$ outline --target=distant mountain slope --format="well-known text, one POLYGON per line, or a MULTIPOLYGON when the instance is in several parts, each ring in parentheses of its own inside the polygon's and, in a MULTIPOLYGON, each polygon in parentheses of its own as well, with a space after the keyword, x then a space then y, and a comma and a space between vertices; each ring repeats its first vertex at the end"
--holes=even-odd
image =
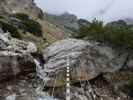
POLYGON ((74 15, 68 13, 64 13, 60 15, 48 14, 48 13, 46 13, 45 18, 47 20, 57 25, 59 25, 61 27, 61 26, 65 28, 65 27, 71 27, 72 28, 78 29, 79 26, 78 26, 78 23, 77 23, 78 22, 78 18, 74 15), (63 25, 63 26, 62 25, 63 25))
POLYGON ((125 18, 124 21, 125 19, 126 23, 130 25, 133 24, 133 18, 125 18))
POLYGON ((77 16, 74 15, 67 12, 59 15, 52 14, 46 13, 45 14, 45 18, 44 16, 45 20, 46 20, 51 23, 55 25, 63 30, 68 33, 70 33, 65 36, 71 36, 73 34, 77 33, 79 29, 82 25, 88 25, 91 23, 84 19, 78 19, 77 16))
POLYGON ((69 33, 73 33, 74 31, 72 30, 78 30, 79 26, 78 22, 78 18, 74 15, 68 13, 64 13, 60 15, 56 15, 47 13, 45 13, 45 20, 46 20, 55 25, 58 27, 59 27, 69 33))

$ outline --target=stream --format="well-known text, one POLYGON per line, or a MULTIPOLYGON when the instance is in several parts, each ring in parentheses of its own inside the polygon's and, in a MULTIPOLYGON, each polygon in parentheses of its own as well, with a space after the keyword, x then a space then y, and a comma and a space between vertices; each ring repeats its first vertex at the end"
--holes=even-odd
MULTIPOLYGON (((34 59, 34 61, 36 65, 36 76, 40 78, 42 81, 44 76, 45 78, 44 74, 44 71, 43 67, 44 63, 41 59, 37 58, 38 59, 34 59)), ((40 96, 39 95, 38 100, 58 100, 50 96, 40 96)), ((40 88, 39 92, 43 92, 43 90, 41 89, 40 88)), ((44 87, 40 87, 42 88, 44 87)), ((38 86, 38 88, 39 88, 39 87, 38 86)))

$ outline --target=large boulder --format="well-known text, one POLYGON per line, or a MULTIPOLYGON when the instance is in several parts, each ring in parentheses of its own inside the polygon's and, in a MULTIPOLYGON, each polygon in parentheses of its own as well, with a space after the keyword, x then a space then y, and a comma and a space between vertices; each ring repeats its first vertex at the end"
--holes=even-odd
POLYGON ((11 80, 11 81, 4 82, 4 83, 3 85, 1 81, 0 88, 0 100, 57 100, 59 99, 55 99, 51 97, 50 96, 47 92, 41 91, 41 90, 37 88, 38 89, 33 88, 32 83, 33 85, 32 79, 31 79, 27 77, 23 77, 23 78, 15 80, 11 80))
POLYGON ((32 56, 29 54, 16 53, 12 51, 0 51, 0 81, 1 81, 5 79, 12 78, 20 74, 25 75, 31 73, 31 72, 35 72, 35 64, 32 56))
POLYGON ((2 33, 1 31, 0 36, 0 48, 5 50, 12 51, 18 51, 22 53, 36 53, 37 52, 37 48, 35 44, 33 42, 20 40, 15 38, 11 37, 10 33, 6 32, 8 33, 2 33))
POLYGON ((27 74, 36 70, 35 69, 36 66, 34 62, 34 58, 32 57, 30 53, 36 53, 37 51, 36 47, 33 43, 29 42, 27 42, 13 38, 10 36, 10 33, 2 33, 1 31, 0 36, 0 81, 3 81, 1 80, 12 78, 13 76, 15 77, 19 75, 20 74, 26 75, 27 74))
POLYGON ((60 86, 64 85, 66 77, 65 74, 68 60, 70 64, 69 63, 70 68, 71 80, 72 82, 76 82, 90 80, 94 78, 103 73, 109 73, 117 71, 122 68, 122 67, 124 64, 127 57, 127 54, 121 53, 121 54, 112 49, 112 48, 104 46, 101 46, 96 43, 87 42, 82 40, 72 39, 65 39, 52 44, 44 50, 44 58, 46 62, 44 66, 44 71, 43 75, 45 75, 44 79, 46 82, 48 86, 53 86, 55 83, 55 86, 60 86), (56 83, 55 81, 56 79, 56 83))

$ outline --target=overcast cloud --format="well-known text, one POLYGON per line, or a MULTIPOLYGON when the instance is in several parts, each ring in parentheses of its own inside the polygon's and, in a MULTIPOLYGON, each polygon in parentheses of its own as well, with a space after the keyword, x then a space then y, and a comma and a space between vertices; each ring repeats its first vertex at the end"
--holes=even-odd
POLYGON ((59 14, 67 11, 68 12, 72 13, 76 15, 81 18, 91 19, 95 17, 97 17, 101 19, 106 21, 115 20, 122 18, 133 18, 133 0, 35 0, 38 6, 44 10, 44 12, 47 12, 55 14, 59 14))

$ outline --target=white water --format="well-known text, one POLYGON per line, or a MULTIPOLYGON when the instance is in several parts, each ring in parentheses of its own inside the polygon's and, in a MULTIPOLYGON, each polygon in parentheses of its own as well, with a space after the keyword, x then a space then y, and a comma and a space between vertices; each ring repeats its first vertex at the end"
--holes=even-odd
POLYGON ((44 97, 39 97, 38 100, 56 100, 58 99, 54 99, 51 97, 46 96, 44 97))
MULTIPOLYGON (((42 65, 44 65, 39 62, 39 60, 35 59, 34 59, 34 61, 36 65, 36 74, 39 78, 43 80, 45 76, 43 75, 45 75, 44 70, 42 65)), ((49 96, 45 96, 44 94, 44 96, 40 96, 39 95, 38 100, 58 100, 56 99, 55 99, 49 96)), ((40 88, 38 92, 43 92, 40 88)))
POLYGON ((6 100, 16 100, 16 94, 13 94, 8 96, 7 95, 6 100))
POLYGON ((34 61, 36 65, 36 73, 39 78, 43 80, 44 78, 44 70, 42 64, 36 59, 34 59, 34 61))

